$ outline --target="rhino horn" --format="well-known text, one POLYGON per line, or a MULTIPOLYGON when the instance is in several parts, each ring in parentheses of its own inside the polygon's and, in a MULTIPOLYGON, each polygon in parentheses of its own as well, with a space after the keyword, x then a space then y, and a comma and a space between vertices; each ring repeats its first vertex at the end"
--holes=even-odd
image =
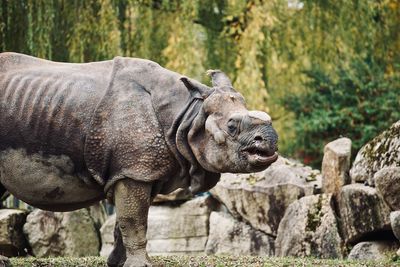
POLYGON ((227 87, 232 88, 232 84, 230 80, 226 74, 219 70, 209 70, 205 73, 212 78, 212 85, 215 87, 227 87))
POLYGON ((249 111, 248 115, 249 115, 250 118, 252 118, 260 120, 264 122, 269 123, 272 121, 270 116, 267 113, 259 111, 249 111))
POLYGON ((205 99, 206 98, 214 91, 212 89, 196 81, 192 80, 187 77, 184 76, 180 78, 180 81, 182 81, 184 85, 188 88, 190 92, 193 97, 198 97, 198 94, 200 94, 201 98, 205 99))

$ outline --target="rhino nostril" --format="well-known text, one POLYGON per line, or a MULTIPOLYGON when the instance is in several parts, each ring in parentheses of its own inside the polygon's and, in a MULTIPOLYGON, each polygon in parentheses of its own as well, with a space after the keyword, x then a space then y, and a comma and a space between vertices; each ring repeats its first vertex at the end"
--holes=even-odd
POLYGON ((254 140, 257 141, 263 141, 263 138, 260 136, 258 135, 254 137, 254 140))

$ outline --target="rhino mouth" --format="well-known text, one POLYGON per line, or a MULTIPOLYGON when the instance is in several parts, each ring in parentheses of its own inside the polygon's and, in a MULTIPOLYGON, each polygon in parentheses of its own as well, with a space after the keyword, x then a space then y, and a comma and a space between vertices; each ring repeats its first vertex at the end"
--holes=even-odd
POLYGON ((267 166, 271 164, 277 160, 278 158, 278 154, 270 149, 258 146, 250 146, 252 147, 245 148, 242 152, 247 158, 248 162, 252 165, 261 166, 267 166))

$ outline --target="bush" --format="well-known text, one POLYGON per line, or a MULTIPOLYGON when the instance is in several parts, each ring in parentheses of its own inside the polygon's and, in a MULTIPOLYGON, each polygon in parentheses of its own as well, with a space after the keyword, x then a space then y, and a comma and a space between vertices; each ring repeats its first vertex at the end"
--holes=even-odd
POLYGON ((338 66, 329 74, 323 71, 317 66, 305 72, 308 79, 305 85, 307 89, 304 93, 288 96, 283 101, 285 107, 295 115, 294 129, 297 135, 292 143, 291 152, 294 156, 304 160, 304 163, 319 167, 322 159, 324 145, 333 140, 340 137, 349 137, 353 142, 353 157, 363 145, 400 118, 400 79, 399 72, 388 71, 371 60, 359 60, 352 63, 349 68, 338 66))

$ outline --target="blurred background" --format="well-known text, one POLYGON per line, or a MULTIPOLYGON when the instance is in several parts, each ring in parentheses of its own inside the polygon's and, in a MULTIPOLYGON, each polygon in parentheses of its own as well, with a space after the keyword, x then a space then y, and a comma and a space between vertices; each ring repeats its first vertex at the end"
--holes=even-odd
POLYGON ((118 55, 145 58, 156 61, 167 68, 209 84, 209 80, 204 73, 208 69, 221 69, 230 76, 236 89, 244 95, 250 109, 260 109, 270 113, 280 137, 280 153, 320 169, 324 144, 342 136, 349 137, 353 142, 353 155, 364 144, 400 118, 400 2, 396 0, 264 0, 196 0, 190 1, 176 0, 0 0, 0 52, 7 51, 19 52, 52 60, 70 62, 86 62, 111 59, 118 55))

